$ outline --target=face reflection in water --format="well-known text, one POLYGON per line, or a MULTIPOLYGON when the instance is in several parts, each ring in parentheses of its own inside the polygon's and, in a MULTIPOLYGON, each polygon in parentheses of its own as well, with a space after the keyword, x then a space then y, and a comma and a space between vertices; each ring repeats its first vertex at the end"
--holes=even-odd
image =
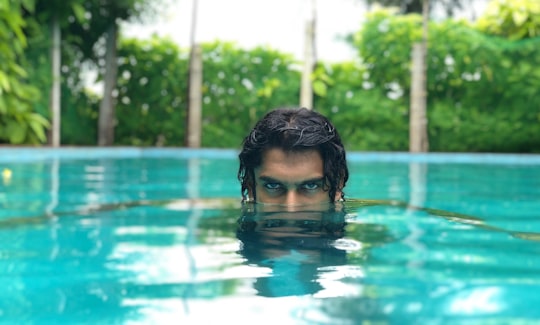
POLYGON ((326 266, 346 265, 346 251, 336 248, 333 244, 336 240, 343 237, 345 226, 345 213, 341 205, 327 204, 311 206, 310 210, 294 211, 285 211, 278 206, 255 204, 246 204, 243 208, 243 215, 238 221, 237 236, 241 241, 241 254, 247 259, 247 263, 270 268, 272 272, 270 276, 257 278, 255 288, 260 296, 284 296, 310 294, 320 291, 323 287, 317 282, 318 274, 318 268, 326 266))

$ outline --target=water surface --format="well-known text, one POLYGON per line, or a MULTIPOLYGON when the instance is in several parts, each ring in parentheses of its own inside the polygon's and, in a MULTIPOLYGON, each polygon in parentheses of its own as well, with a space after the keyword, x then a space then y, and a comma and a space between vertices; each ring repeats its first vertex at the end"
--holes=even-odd
POLYGON ((351 177, 345 192, 350 199, 342 206, 315 208, 299 213, 240 206, 236 159, 194 158, 86 159, 46 159, 34 162, 1 162, 0 169, 9 168, 13 173, 0 184, 0 323, 21 324, 70 323, 109 324, 167 323, 198 324, 221 322, 256 322, 260 324, 359 324, 370 321, 379 324, 535 324, 539 318, 540 254, 540 164, 454 163, 350 161, 351 177))

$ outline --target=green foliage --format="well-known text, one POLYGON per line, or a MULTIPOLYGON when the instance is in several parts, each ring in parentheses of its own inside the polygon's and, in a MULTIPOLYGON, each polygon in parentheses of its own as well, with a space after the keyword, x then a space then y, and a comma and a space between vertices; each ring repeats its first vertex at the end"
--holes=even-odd
MULTIPOLYGON (((430 149, 434 151, 501 151, 538 152, 540 147, 540 98, 538 91, 540 84, 540 38, 517 42, 483 34, 464 22, 450 20, 430 25, 427 62, 428 66, 427 76, 430 149)), ((364 81, 386 96, 394 98, 403 106, 408 106, 410 89, 410 55, 412 44, 419 39, 421 29, 419 16, 395 16, 386 10, 371 14, 366 24, 354 37, 354 42, 365 61, 366 71, 364 81)))
MULTIPOLYGON (((215 42, 203 45, 203 133, 202 144, 206 147, 239 147, 241 141, 257 120, 269 110, 276 107, 296 106, 298 101, 300 76, 298 64, 290 56, 265 48, 243 50, 230 43, 215 42)), ((125 40, 120 47, 119 86, 117 113, 118 122, 116 136, 116 144, 149 146, 154 145, 178 146, 183 144, 184 137, 188 68, 187 53, 181 51, 170 40, 154 38, 148 41, 125 40)), ((400 102, 384 97, 374 90, 367 89, 363 79, 364 70, 360 65, 352 63, 329 65, 318 64, 313 75, 314 82, 320 82, 321 89, 315 99, 317 109, 331 118, 342 133, 348 148, 360 150, 407 150, 408 120, 406 106, 400 102)))
POLYGON ((540 2, 537 0, 492 0, 489 4, 484 14, 477 20, 477 28, 486 33, 505 37, 512 40, 517 40, 521 39, 539 37, 540 35, 540 2))
POLYGON ((13 144, 38 144, 46 141, 45 131, 49 125, 46 119, 33 111, 33 104, 40 96, 38 89, 29 84, 27 71, 23 67, 24 55, 24 49, 27 45, 27 40, 24 29, 28 25, 23 18, 23 11, 34 11, 34 2, 29 0, 20 1, 13 0, 0 3, 0 142, 5 142, 13 144))
POLYGON ((360 31, 353 36, 353 45, 359 50, 360 56, 366 67, 366 75, 372 87, 380 89, 387 95, 395 97, 402 90, 406 90, 410 88, 410 55, 413 43, 420 40, 421 36, 421 27, 422 21, 421 16, 415 14, 407 15, 394 15, 396 11, 389 9, 385 9, 368 13, 367 20, 360 31))
POLYGON ((171 40, 154 38, 144 41, 133 39, 123 41, 120 46, 119 53, 119 72, 117 105, 116 112, 118 123, 116 130, 115 143, 125 145, 149 146, 156 145, 182 145, 184 136, 184 125, 186 106, 187 82, 187 57, 171 40))
MULTIPOLYGON (((75 17, 80 17, 83 12, 83 21, 69 24, 65 33, 72 45, 76 46, 80 56, 80 60, 85 60, 92 63, 99 68, 103 68, 101 63, 102 51, 97 45, 108 32, 112 24, 116 24, 120 21, 140 20, 144 17, 154 14, 157 10, 155 7, 166 0, 163 0, 75 0, 70 0, 71 8, 65 5, 59 4, 65 10, 71 10, 75 13, 75 17)), ((48 9, 54 9, 53 6, 46 5, 48 9)))
MULTIPOLYGON (((251 126, 270 109, 279 106, 294 106, 298 99, 299 89, 299 74, 291 57, 270 49, 258 48, 251 50, 238 49, 234 44, 217 42, 202 45, 204 64, 202 145, 209 147, 237 147, 251 126)), ((122 42, 119 53, 120 57, 118 91, 116 144, 148 146, 154 145, 181 146, 184 142, 187 101, 188 61, 187 52, 179 50, 171 40, 155 38, 147 41, 129 40, 122 42)))
MULTIPOLYGON (((535 90, 540 80, 526 71, 536 71, 537 43, 533 40, 515 45, 507 41, 485 36, 462 23, 443 22, 433 28, 431 32, 429 82, 430 95, 429 130, 431 146, 434 151, 513 151, 528 152, 537 150, 540 131, 539 100, 535 90)), ((290 57, 268 49, 241 50, 229 43, 216 43, 203 45, 203 147, 238 147, 242 139, 257 120, 270 109, 282 106, 297 106, 300 76, 296 62, 290 57)), ((117 119, 117 144, 150 146, 155 145, 178 146, 183 145, 187 87, 187 52, 179 50, 170 40, 155 38, 149 41, 125 40, 120 49, 120 59, 117 119)), ((322 88, 315 95, 315 109, 330 117, 340 132, 348 150, 406 151, 408 147, 408 93, 404 92, 392 100, 383 88, 374 86, 403 79, 403 90, 408 86, 408 69, 404 68, 400 75, 391 70, 392 66, 404 66, 408 64, 405 54, 398 63, 396 53, 364 65, 352 62, 333 64, 317 64, 312 80, 321 82, 322 88), (389 74, 394 80, 384 79, 389 74), (382 69, 372 74, 373 69, 382 69)), ((87 111, 85 121, 96 112, 95 108, 87 111)), ((395 48, 410 49, 408 44, 395 44, 395 48)))
POLYGON ((35 3, 35 11, 31 13, 31 17, 39 23, 42 27, 47 26, 55 17, 59 22, 64 28, 71 23, 83 24, 86 20, 84 6, 85 0, 33 0, 35 3))
POLYGON ((71 145, 94 145, 96 141, 96 120, 97 116, 94 110, 98 99, 85 91, 85 81, 82 77, 83 68, 87 61, 80 49, 80 44, 86 40, 69 32, 75 26, 81 26, 88 23, 83 5, 85 0, 56 0, 52 1, 44 0, 36 0, 36 13, 27 13, 26 20, 28 24, 26 31, 28 38, 28 47, 25 51, 26 62, 24 66, 34 87, 41 90, 41 96, 34 101, 33 105, 36 112, 42 116, 50 120, 50 91, 52 83, 51 64, 51 22, 53 18, 57 18, 61 29, 62 40, 61 51, 62 70, 61 75, 61 134, 62 144, 71 145))
POLYGON ((156 7, 166 1, 132 0, 110 1, 94 0, 90 1, 82 0, 35 0, 35 10, 25 10, 24 15, 27 24, 25 32, 28 38, 29 47, 25 50, 26 62, 24 66, 34 87, 41 90, 41 96, 35 96, 33 103, 36 112, 46 118, 51 118, 49 108, 49 91, 52 81, 50 57, 51 39, 51 21, 56 18, 61 26, 62 42, 62 97, 61 136, 63 144, 77 144, 92 145, 96 144, 96 136, 97 109, 100 98, 87 91, 83 73, 90 68, 96 69, 100 67, 99 55, 95 54, 97 44, 111 22, 116 23, 117 19, 126 20, 144 17, 156 12, 156 7))
POLYGON ((407 150, 408 142, 408 121, 407 106, 401 102, 390 99, 374 89, 370 89, 370 85, 364 82, 365 69, 360 65, 353 63, 341 63, 326 66, 327 74, 332 76, 333 83, 329 88, 325 97, 316 96, 315 101, 316 109, 330 118, 338 129, 346 147, 351 150, 369 150, 394 151, 407 150))
POLYGON ((65 109, 62 110, 61 120, 62 118, 61 131, 62 143, 65 145, 85 145, 89 146, 97 144, 97 126, 99 103, 101 98, 86 89, 75 91, 64 86, 62 92, 62 102, 65 109))
POLYGON ((431 145, 438 151, 499 152, 540 152, 540 113, 536 110, 522 110, 498 109, 488 114, 484 110, 473 107, 464 108, 457 106, 451 102, 436 102, 427 113, 431 124, 429 129, 431 145))
MULTIPOLYGON (((430 145, 431 151, 540 152, 540 38, 527 37, 517 41, 487 34, 477 26, 458 21, 430 22, 428 57, 428 108, 430 145)), ((312 75, 315 109, 329 116, 339 130, 348 150, 365 150, 404 151, 408 149, 408 138, 411 46, 421 38, 421 18, 417 15, 397 15, 389 10, 372 12, 363 27, 354 35, 352 44, 359 50, 360 61, 317 65, 312 75)), ((217 42, 203 45, 203 121, 202 146, 239 148, 242 139, 257 120, 271 108, 298 105, 300 84, 300 64, 289 55, 267 48, 241 49, 231 43, 217 42)), ((119 51, 116 144, 146 146, 183 146, 187 103, 188 62, 187 51, 180 50, 171 40, 156 38, 148 40, 122 40, 119 51)), ((27 19, 17 19, 13 13, 0 15, 0 141, 15 143, 36 143, 43 140, 48 114, 48 97, 45 90, 50 88, 49 37, 44 23, 31 15, 31 7, 25 7, 27 19), (26 60, 21 57, 24 48, 26 60)), ((92 68, 99 68, 95 43, 103 35, 107 12, 100 17, 81 15, 81 6, 89 13, 98 2, 73 0, 69 12, 90 20, 70 19, 75 22, 63 27, 63 57, 62 130, 63 144, 96 144, 96 130, 99 98, 86 90, 80 75, 87 63, 93 62, 92 68)), ((512 38, 516 33, 491 33, 512 38)))
POLYGON ((239 147, 241 140, 245 137, 251 126, 271 108, 297 105, 299 93, 300 76, 295 62, 292 57, 267 48, 256 48, 252 50, 239 49, 231 43, 216 43, 203 45, 204 76, 203 89, 203 133, 202 142, 203 146, 222 147, 239 147))

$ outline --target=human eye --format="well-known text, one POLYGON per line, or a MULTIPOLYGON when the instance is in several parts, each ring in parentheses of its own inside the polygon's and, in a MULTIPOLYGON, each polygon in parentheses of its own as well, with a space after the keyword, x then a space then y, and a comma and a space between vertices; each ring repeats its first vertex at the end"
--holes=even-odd
POLYGON ((301 188, 304 190, 309 191, 315 191, 319 189, 321 185, 320 186, 320 182, 309 182, 302 184, 301 188))
POLYGON ((283 187, 283 185, 279 183, 275 182, 268 182, 263 185, 266 190, 271 192, 275 192, 280 191, 283 187))

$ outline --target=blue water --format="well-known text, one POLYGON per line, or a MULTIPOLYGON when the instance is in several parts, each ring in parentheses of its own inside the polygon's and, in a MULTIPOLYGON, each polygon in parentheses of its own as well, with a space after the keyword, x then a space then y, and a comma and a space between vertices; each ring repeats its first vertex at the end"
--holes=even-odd
POLYGON ((540 167, 536 156, 517 160, 463 156, 455 160, 405 158, 361 159, 362 155, 350 155, 351 178, 346 188, 346 205, 299 213, 267 211, 260 207, 240 207, 235 155, 155 155, 148 157, 77 159, 73 157, 26 159, 22 156, 0 159, 0 172, 9 168, 12 176, 0 178, 0 324, 137 324, 160 323, 201 324, 239 322, 266 324, 537 324, 540 318, 540 167))

